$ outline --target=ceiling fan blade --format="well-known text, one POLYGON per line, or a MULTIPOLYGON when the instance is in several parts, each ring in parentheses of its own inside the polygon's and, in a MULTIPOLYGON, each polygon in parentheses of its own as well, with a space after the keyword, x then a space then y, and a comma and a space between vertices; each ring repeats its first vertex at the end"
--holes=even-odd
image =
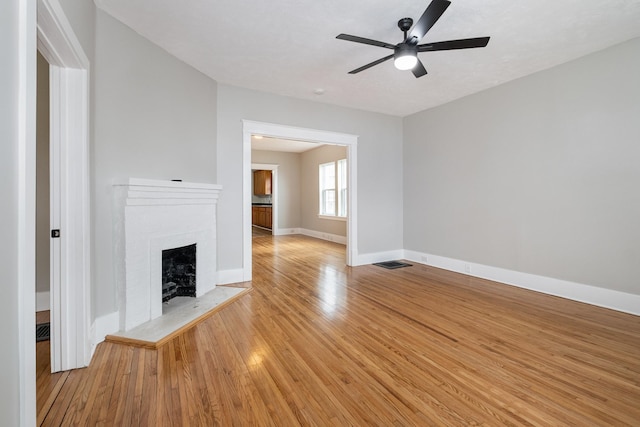
POLYGON ((353 70, 348 73, 350 74, 355 74, 377 65, 390 59, 395 55, 392 54, 375 61, 363 66, 353 70))
POLYGON ((437 21, 449 6, 451 2, 447 0, 433 0, 411 30, 405 41, 406 42, 411 42, 415 44, 419 43, 420 41, 429 30, 437 21))
POLYGON ((427 71, 422 63, 419 58, 417 63, 412 70, 411 70, 415 77, 418 78, 423 76, 427 74, 427 71))
POLYGON ((480 38, 475 38, 455 40, 432 43, 430 43, 419 45, 417 47, 418 52, 438 51, 449 50, 473 48, 479 48, 487 46, 489 41, 490 37, 482 37, 480 38))
POLYGON ((359 43, 380 47, 391 49, 395 49, 395 45, 383 42, 365 38, 346 34, 340 34, 335 38, 339 39, 359 43))

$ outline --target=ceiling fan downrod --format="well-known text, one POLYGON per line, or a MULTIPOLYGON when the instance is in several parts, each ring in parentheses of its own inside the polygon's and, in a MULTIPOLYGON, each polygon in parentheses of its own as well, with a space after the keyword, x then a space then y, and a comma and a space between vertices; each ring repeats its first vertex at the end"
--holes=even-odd
POLYGON ((397 24, 400 29, 404 34, 404 39, 406 43, 407 40, 407 34, 409 30, 413 24, 413 19, 411 18, 403 18, 399 20, 397 24))

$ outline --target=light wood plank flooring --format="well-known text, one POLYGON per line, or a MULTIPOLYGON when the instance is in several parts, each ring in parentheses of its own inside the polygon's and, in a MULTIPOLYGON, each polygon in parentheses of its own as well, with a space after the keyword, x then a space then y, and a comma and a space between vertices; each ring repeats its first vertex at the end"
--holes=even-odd
POLYGON ((605 426, 640 425, 640 317, 633 316, 420 265, 390 271, 375 266, 345 267, 344 246, 300 236, 254 237, 254 290, 156 351, 109 343, 100 343, 90 367, 60 374, 47 374, 47 352, 38 350, 38 406, 41 425, 215 426, 377 425, 381 426, 550 425, 605 426))
POLYGON ((272 231, 267 229, 255 226, 252 226, 252 236, 253 238, 260 237, 265 237, 270 236, 272 235, 272 231))

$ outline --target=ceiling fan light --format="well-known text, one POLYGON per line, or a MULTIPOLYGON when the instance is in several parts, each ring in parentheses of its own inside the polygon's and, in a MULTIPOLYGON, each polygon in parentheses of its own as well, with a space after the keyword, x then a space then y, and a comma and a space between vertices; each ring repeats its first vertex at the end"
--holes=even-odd
POLYGON ((398 45, 397 45, 394 51, 394 64, 397 69, 402 70, 408 70, 413 69, 416 65, 418 61, 417 56, 417 48, 415 45, 411 45, 407 43, 403 43, 398 45))
POLYGON ((401 56, 394 58, 394 64, 397 69, 402 70, 409 70, 414 68, 417 63, 417 56, 410 53, 406 53, 401 56))

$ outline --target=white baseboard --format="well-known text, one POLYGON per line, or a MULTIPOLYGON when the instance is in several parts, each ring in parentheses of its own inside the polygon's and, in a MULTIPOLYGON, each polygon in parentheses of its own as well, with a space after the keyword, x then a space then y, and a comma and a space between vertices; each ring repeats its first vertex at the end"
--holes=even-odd
POLYGON ((358 254, 353 265, 354 266, 358 266, 388 261, 395 260, 404 259, 404 251, 400 249, 398 250, 388 251, 382 252, 363 254, 358 254))
POLYGON ((274 235, 286 235, 297 234, 301 234, 299 228, 281 228, 274 232, 274 235))
POLYGON ((45 311, 50 310, 50 294, 49 290, 44 292, 36 292, 36 311, 45 311))
POLYGON ((245 273, 244 269, 240 268, 241 269, 224 270, 218 271, 218 285, 225 285, 244 282, 245 281, 245 273))
POLYGON ((636 315, 640 315, 640 295, 633 294, 542 276, 473 263, 445 257, 408 250, 404 250, 404 259, 414 262, 494 281, 572 300, 636 315))
POLYGON ((120 328, 120 317, 118 311, 96 318, 94 325, 91 326, 95 329, 94 340, 94 347, 103 341, 107 335, 117 332, 120 328))
POLYGON ((94 321, 90 324, 89 331, 90 347, 89 364, 92 359, 95 352, 97 346, 96 339, 96 322, 94 321))
POLYGON ((342 236, 308 229, 301 228, 296 230, 298 230, 298 234, 306 235, 307 236, 316 238, 341 244, 346 245, 347 240, 346 236, 342 236))

